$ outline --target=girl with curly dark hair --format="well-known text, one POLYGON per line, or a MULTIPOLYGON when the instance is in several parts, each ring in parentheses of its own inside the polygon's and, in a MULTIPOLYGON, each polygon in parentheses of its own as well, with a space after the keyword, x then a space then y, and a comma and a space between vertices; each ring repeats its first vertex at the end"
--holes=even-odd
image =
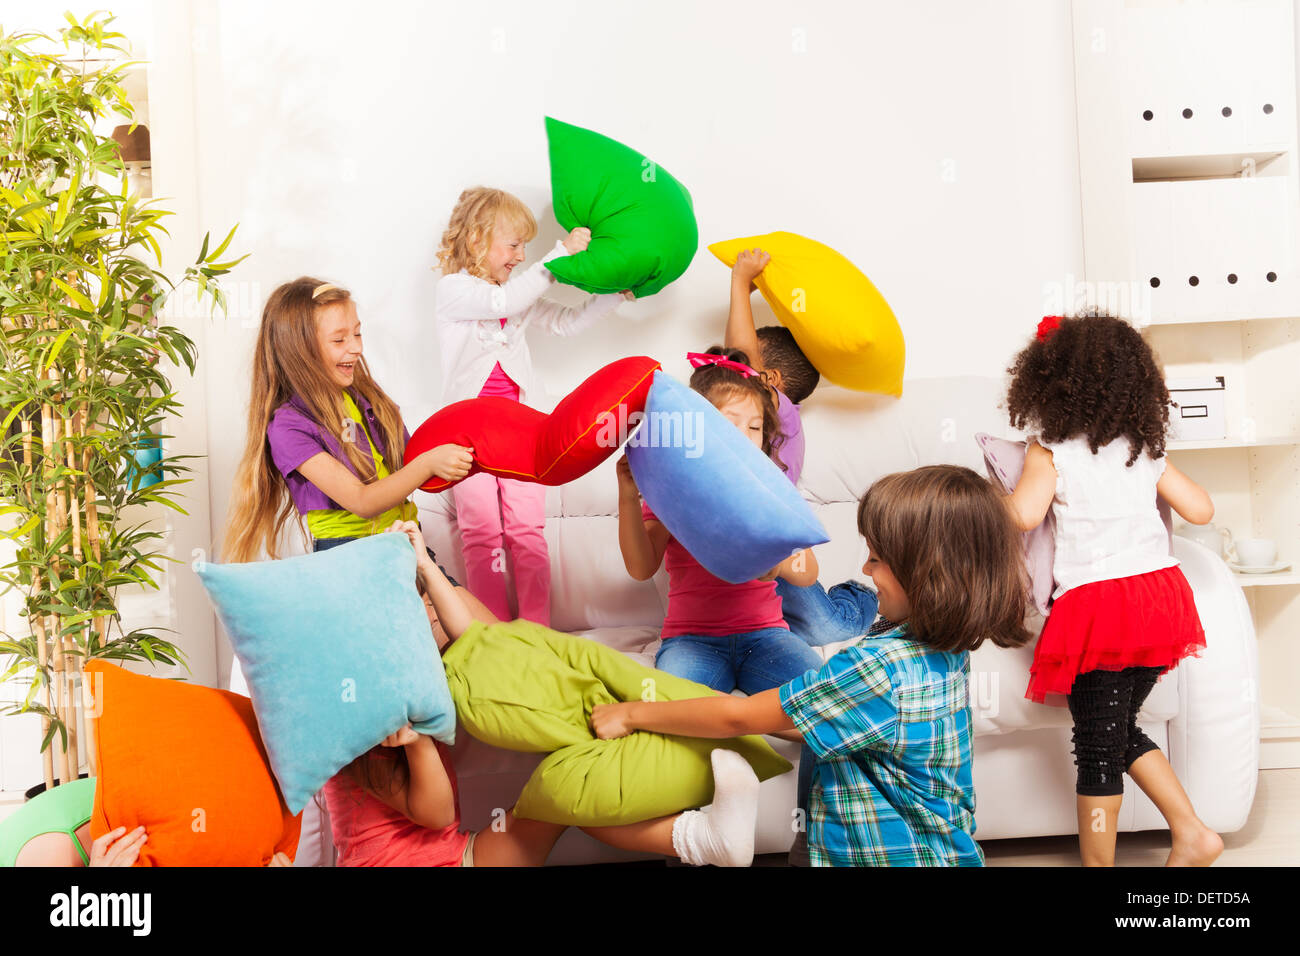
POLYGON ((1222 840, 1198 818, 1163 752, 1137 726, 1138 711, 1160 676, 1206 645, 1189 584, 1168 549, 1167 534, 1157 510, 1157 495, 1190 523, 1206 524, 1215 513, 1209 494, 1165 459, 1169 397, 1161 368, 1141 334, 1125 321, 1102 314, 1072 318, 1048 317, 1041 322, 1035 339, 1015 357, 1007 401, 1011 424, 1030 433, 1024 472, 1007 505, 1024 532, 1039 526, 1050 509, 1055 519, 1054 603, 1035 650, 1027 697, 1043 703, 1047 694, 1064 694, 1074 722, 1077 807, 1081 855, 1084 865, 1113 865, 1125 771, 1157 806, 1170 825, 1173 846, 1166 865, 1209 865, 1222 850, 1222 840))

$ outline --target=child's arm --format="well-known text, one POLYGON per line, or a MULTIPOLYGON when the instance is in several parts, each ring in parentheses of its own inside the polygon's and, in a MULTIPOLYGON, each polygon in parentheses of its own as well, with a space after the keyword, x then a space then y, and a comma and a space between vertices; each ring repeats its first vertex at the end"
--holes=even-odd
POLYGON ((437 284, 437 317, 449 321, 479 321, 516 315, 533 305, 555 281, 554 275, 544 266, 546 262, 558 256, 572 255, 584 250, 590 240, 590 230, 577 228, 561 241, 544 257, 526 270, 519 270, 504 284, 498 284, 472 276, 455 274, 443 277, 437 284))
POLYGON ((432 737, 415 732, 409 725, 386 737, 381 745, 389 747, 403 746, 408 766, 408 778, 405 785, 397 785, 390 779, 388 787, 376 790, 365 787, 366 792, 419 825, 431 829, 443 829, 456 821, 455 797, 451 783, 432 737))
POLYGON ((1209 523, 1213 518, 1215 509, 1212 500, 1205 490, 1167 460, 1165 470, 1157 485, 1158 496, 1183 518, 1190 523, 1201 525, 1209 523))
POLYGON ((1014 491, 1004 499, 1016 525, 1023 533, 1033 530, 1044 520, 1055 496, 1057 474, 1050 451, 1037 443, 1031 442, 1027 449, 1024 471, 1014 491))
POLYGON ((805 587, 815 583, 819 576, 819 569, 816 557, 812 549, 803 549, 785 560, 766 575, 759 579, 765 581, 779 577, 796 586, 805 587))
POLYGON ((417 522, 397 521, 387 530, 406 534, 414 547, 417 561, 417 574, 422 581, 442 627, 451 641, 458 639, 474 620, 470 607, 434 561, 429 558, 422 534, 417 522))
POLYGON ((649 580, 656 573, 662 561, 669 536, 667 530, 660 522, 643 520, 640 503, 640 496, 626 456, 622 455, 616 464, 619 487, 619 542, 626 569, 631 577, 639 581, 649 580))
POLYGON ((724 695, 682 701, 662 702, 638 701, 594 706, 591 718, 592 729, 600 739, 613 739, 640 730, 673 735, 725 739, 748 734, 783 734, 795 730, 794 723, 781 707, 779 687, 747 697, 724 695))
POLYGON ((751 306, 752 281, 767 266, 771 256, 759 249, 741 251, 732 270, 729 313, 724 338, 724 346, 729 349, 739 349, 748 356, 751 367, 761 373, 764 369, 751 306))
POLYGON ((365 483, 344 464, 326 451, 319 452, 297 467, 299 473, 342 507, 363 518, 370 518, 402 503, 417 489, 435 475, 448 480, 458 480, 467 476, 473 463, 472 448, 448 444, 436 447, 418 456, 395 473, 369 484, 365 483))
POLYGON ((620 293, 596 294, 584 305, 578 308, 570 308, 552 301, 540 299, 525 311, 526 321, 554 335, 565 336, 577 334, 611 312, 622 302, 633 297, 628 290, 620 293))

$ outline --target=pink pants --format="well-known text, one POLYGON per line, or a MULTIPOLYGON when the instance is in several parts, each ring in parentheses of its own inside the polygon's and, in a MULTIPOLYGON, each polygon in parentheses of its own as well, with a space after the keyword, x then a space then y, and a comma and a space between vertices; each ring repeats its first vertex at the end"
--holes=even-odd
POLYGON ((536 483, 500 478, 481 472, 455 485, 453 492, 466 566, 466 588, 502 621, 523 618, 546 626, 550 626, 550 563, 544 532, 546 487, 536 483), (505 572, 505 555, 508 551, 514 576, 518 613, 511 614, 505 572))

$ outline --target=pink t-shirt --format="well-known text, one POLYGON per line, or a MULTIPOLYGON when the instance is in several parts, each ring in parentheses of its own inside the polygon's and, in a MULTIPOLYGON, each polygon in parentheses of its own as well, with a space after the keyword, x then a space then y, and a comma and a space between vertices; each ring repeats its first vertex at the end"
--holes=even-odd
MULTIPOLYGON (((501 364, 497 361, 479 393, 479 397, 503 397, 518 401, 520 397, 520 391, 518 386, 504 371, 501 364)), ((499 320, 502 328, 506 325, 507 319, 503 317, 499 320)))
MULTIPOLYGON (((789 629, 782 615, 782 601, 776 590, 776 582, 752 581, 734 585, 711 574, 674 538, 669 536, 664 559, 669 575, 668 607, 660 638, 666 639, 684 634, 712 636, 725 636, 769 628, 789 629)), ((648 505, 642 502, 642 520, 658 520, 648 505)))
MULTIPOLYGON (((436 747, 455 794, 457 819, 445 828, 433 830, 416 823, 371 795, 354 782, 345 768, 325 783, 324 791, 334 842, 339 851, 338 866, 459 866, 469 835, 459 830, 459 804, 456 777, 445 745, 437 741, 436 747)), ((377 752, 381 758, 398 759, 381 747, 377 752)))

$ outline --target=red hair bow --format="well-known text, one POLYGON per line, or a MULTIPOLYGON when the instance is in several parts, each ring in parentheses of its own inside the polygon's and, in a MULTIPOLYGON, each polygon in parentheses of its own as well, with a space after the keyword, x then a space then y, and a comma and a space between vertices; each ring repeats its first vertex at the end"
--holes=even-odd
POLYGON ((1047 341, 1058 329, 1064 317, 1062 316, 1044 316, 1038 325, 1037 330, 1037 339, 1040 341, 1047 341))
POLYGON ((749 366, 727 359, 724 355, 691 352, 687 354, 687 358, 693 368, 699 368, 706 365, 716 365, 731 369, 746 378, 759 374, 749 366))

